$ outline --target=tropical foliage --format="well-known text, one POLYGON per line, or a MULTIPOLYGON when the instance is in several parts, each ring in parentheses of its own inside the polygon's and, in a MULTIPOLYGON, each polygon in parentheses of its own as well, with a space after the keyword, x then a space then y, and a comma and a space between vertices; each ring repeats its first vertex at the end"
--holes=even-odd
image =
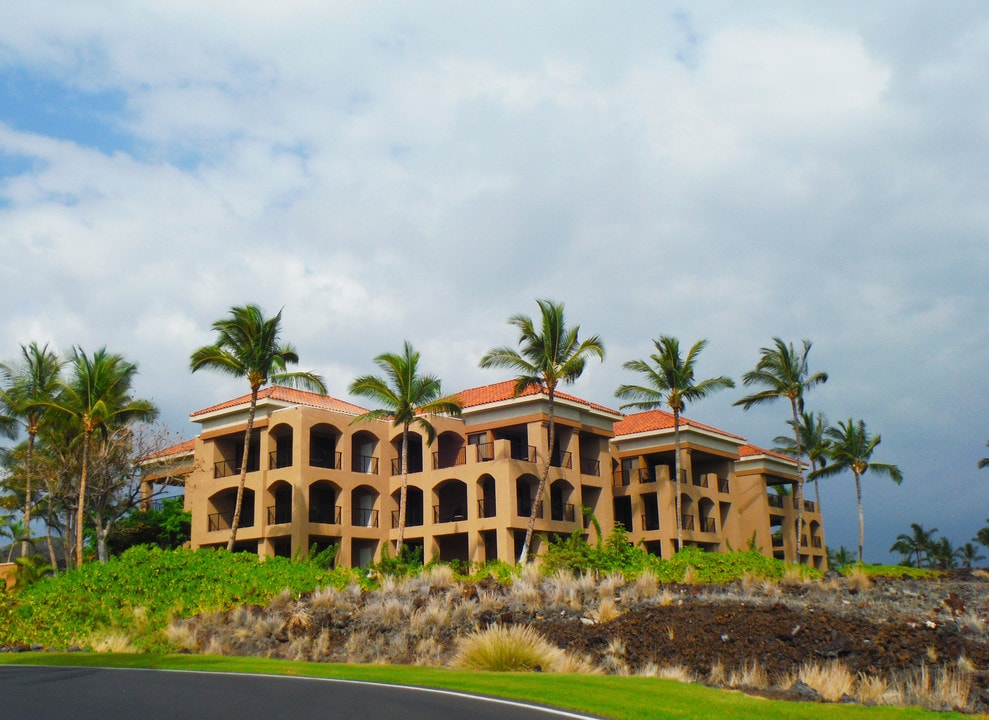
MULTIPOLYGON (((533 387, 546 392, 548 399, 548 435, 547 446, 551 455, 554 451, 555 437, 555 398, 558 385, 575 382, 582 374, 590 357, 604 358, 605 353, 603 340, 598 335, 579 341, 579 325, 568 326, 562 304, 543 299, 537 301, 540 313, 536 323, 528 316, 520 314, 510 317, 508 322, 517 328, 519 333, 518 345, 520 349, 504 346, 491 349, 480 360, 481 368, 508 368, 517 373, 514 391, 516 396, 533 387)), ((550 468, 550 457, 545 457, 538 487, 531 509, 519 562, 524 565, 528 559, 536 514, 539 510, 550 468)))

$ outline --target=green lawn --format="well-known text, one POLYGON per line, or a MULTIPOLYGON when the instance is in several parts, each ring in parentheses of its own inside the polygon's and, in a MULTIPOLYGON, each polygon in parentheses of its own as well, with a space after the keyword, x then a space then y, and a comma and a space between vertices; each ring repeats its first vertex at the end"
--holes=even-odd
POLYGON ((139 654, 119 655, 84 653, 12 653, 0 655, 0 664, 151 668, 223 672, 241 672, 346 679, 450 689, 534 702, 619 720, 641 720, 667 718, 762 720, 769 718, 806 718, 828 720, 889 718, 893 720, 959 720, 968 716, 957 713, 937 713, 910 708, 866 707, 850 705, 769 701, 735 692, 648 678, 527 673, 481 673, 401 666, 346 665, 296 662, 266 659, 193 655, 161 655, 139 654))

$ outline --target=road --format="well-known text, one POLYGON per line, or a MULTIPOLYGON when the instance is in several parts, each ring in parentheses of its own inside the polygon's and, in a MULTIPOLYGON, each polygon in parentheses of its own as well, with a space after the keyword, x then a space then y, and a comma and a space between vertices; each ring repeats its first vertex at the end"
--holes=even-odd
POLYGON ((270 676, 150 670, 0 666, 0 717, 4 720, 86 720, 243 720, 250 718, 305 720, 311 719, 356 720, 425 720, 465 718, 472 720, 590 720, 589 716, 503 700, 485 698, 454 692, 335 680, 270 676))

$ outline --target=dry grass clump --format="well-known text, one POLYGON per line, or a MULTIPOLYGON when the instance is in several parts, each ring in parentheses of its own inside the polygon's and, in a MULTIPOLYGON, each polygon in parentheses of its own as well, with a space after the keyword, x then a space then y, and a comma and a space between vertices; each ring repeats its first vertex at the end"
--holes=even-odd
POLYGON ((624 575, 620 573, 612 573, 607 576, 597 584, 597 594, 600 599, 614 599, 620 590, 625 586, 626 582, 624 575))
POLYGON ((855 686, 855 678, 844 663, 837 660, 823 665, 817 664, 803 664, 798 673, 799 679, 819 694, 824 701, 836 702, 847 696, 852 696, 855 686))
POLYGON ((859 569, 854 569, 845 576, 845 586, 848 591, 853 592, 858 592, 867 590, 871 588, 873 583, 869 576, 859 569))
POLYGON ((711 667, 707 679, 707 684, 714 686, 723 686, 727 685, 728 679, 728 675, 723 663, 719 658, 711 667))
POLYGON ((859 702, 866 705, 885 705, 889 704, 893 698, 891 697, 889 681, 881 677, 859 673, 854 695, 859 702))
POLYGON ((551 644, 531 627, 518 625, 494 625, 489 628, 471 633, 459 641, 453 665, 462 669, 493 671, 556 671, 564 656, 563 651, 551 644))
POLYGON ((624 676, 629 674, 629 668, 626 659, 626 648, 623 640, 619 637, 613 637, 610 640, 606 649, 601 658, 601 668, 606 673, 624 676))
POLYGON ((95 633, 89 637, 85 644, 89 646, 93 652, 102 653, 127 653, 132 654, 140 651, 133 645, 131 638, 126 633, 118 632, 110 632, 108 633, 95 633))
POLYGON ((660 582, 658 576, 652 570, 645 570, 634 582, 626 584, 622 589, 622 599, 630 603, 638 603, 655 597, 659 593, 660 582))
POLYGON ((430 589, 447 589, 453 586, 456 581, 454 570, 450 565, 433 565, 421 574, 430 589))
POLYGON ((361 588, 355 584, 350 584, 342 589, 338 589, 332 586, 323 587, 311 594, 309 602, 313 609, 328 612, 352 612, 360 601, 362 593, 361 588))
POLYGON ((963 710, 968 707, 973 681, 972 675, 952 669, 946 665, 932 672, 926 664, 921 667, 894 680, 892 689, 896 705, 913 705, 936 711, 963 710))
POLYGON ((363 616, 365 621, 386 626, 395 626, 405 618, 406 605, 397 597, 386 596, 382 593, 375 593, 368 601, 364 609, 363 616))
POLYGON ((671 680, 686 683, 693 683, 697 682, 697 678, 687 667, 680 665, 659 665, 655 663, 648 663, 636 671, 634 675, 638 677, 647 677, 671 680))
POLYGON ((697 584, 696 572, 693 567, 688 565, 685 569, 682 581, 682 584, 690 586, 697 584))
POLYGON ((523 569, 522 573, 514 578, 509 588, 508 599, 508 606, 513 610, 533 610, 541 608, 543 604, 541 579, 536 569, 530 565, 523 569))
POLYGON ((583 593, 577 580, 568 569, 560 569, 544 582, 544 586, 546 593, 546 601, 551 606, 565 606, 576 609, 581 609, 583 605, 583 593))
POLYGON ((617 605, 614 600, 607 598, 600 602, 599 606, 595 609, 591 610, 588 614, 591 619, 597 623, 604 624, 612 621, 618 618, 623 614, 621 609, 617 605))
POLYGON ((742 667, 732 671, 728 677, 728 686, 734 688, 767 689, 770 684, 768 675, 763 667, 756 659, 745 663, 742 667))
POLYGON ((188 621, 176 620, 168 625, 165 630, 165 636, 168 642, 178 650, 194 651, 199 648, 195 632, 188 621))
POLYGON ((791 587, 799 586, 805 584, 806 579, 799 566, 791 565, 786 568, 780 581, 780 584, 784 586, 791 587))

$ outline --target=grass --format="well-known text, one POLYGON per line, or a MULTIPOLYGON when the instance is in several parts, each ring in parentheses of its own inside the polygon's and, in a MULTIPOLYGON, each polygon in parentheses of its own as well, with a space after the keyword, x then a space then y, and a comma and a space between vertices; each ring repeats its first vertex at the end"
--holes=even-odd
POLYGON ((402 666, 376 666, 309 663, 253 658, 177 655, 107 655, 91 654, 22 653, 0 655, 0 664, 94 667, 128 667, 221 672, 236 672, 343 679, 440 688, 539 703, 618 720, 652 720, 670 718, 759 720, 800 718, 828 720, 960 720, 969 716, 954 712, 937 713, 915 708, 867 707, 852 705, 803 703, 765 700, 739 693, 655 678, 548 674, 542 673, 483 673, 402 666))

